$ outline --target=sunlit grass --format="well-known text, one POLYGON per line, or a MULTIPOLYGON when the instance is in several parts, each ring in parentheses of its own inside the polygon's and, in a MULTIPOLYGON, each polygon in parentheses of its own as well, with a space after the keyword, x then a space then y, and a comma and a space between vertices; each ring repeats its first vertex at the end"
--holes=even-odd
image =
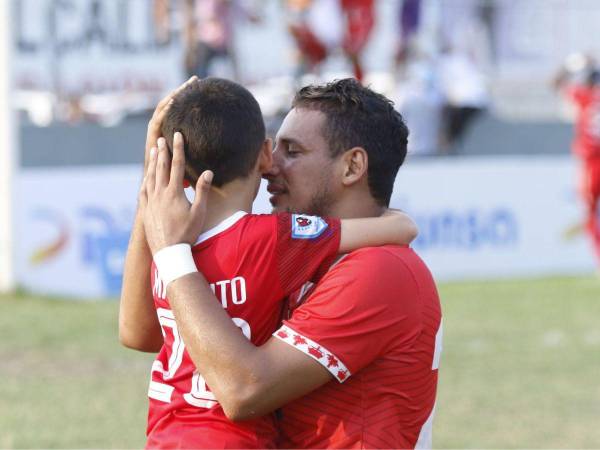
MULTIPOLYGON (((444 284, 440 286, 445 330, 436 418, 434 424, 434 447, 439 448, 600 448, 600 311, 600 280, 593 278, 553 278, 537 280, 444 284)), ((137 448, 143 447, 147 407, 146 393, 152 356, 121 348, 117 339, 117 301, 79 302, 19 295, 0 297, 0 443, 0 448, 137 448)))

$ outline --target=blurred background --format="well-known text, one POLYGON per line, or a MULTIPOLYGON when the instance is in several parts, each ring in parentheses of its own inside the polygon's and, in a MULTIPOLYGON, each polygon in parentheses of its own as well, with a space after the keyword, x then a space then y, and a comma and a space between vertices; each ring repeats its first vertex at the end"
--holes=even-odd
MULTIPOLYGON (((296 90, 305 84, 352 76, 392 99, 410 127, 409 155, 396 180, 392 206, 406 210, 416 219, 421 232, 413 246, 430 267, 440 286, 446 331, 434 441, 436 448, 600 448, 600 433, 595 425, 600 414, 600 324, 599 234, 597 205, 581 193, 582 173, 592 160, 600 159, 600 98, 598 77, 600 1, 584 0, 0 0, 0 292, 2 342, 0 352, 0 447, 37 448, 142 447, 146 408, 145 392, 151 357, 118 348, 115 301, 120 292, 123 263, 139 187, 146 126, 157 100, 191 75, 229 77, 247 86, 260 102, 270 136, 275 135, 296 90), (582 116, 588 126, 593 158, 577 149, 582 116), (582 87, 589 90, 585 114, 571 92, 582 87)), ((264 188, 254 204, 257 212, 270 211, 264 188)))

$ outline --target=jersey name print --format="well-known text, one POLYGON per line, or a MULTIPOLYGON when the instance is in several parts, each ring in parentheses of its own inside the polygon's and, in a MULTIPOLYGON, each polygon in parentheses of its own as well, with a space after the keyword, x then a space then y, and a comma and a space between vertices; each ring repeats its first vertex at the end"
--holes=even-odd
MULTIPOLYGON (((279 323, 283 298, 309 280, 317 281, 334 259, 339 247, 340 231, 339 220, 322 220, 326 226, 319 236, 312 239, 296 239, 292 237, 292 214, 266 215, 236 214, 235 220, 227 219, 226 226, 220 225, 203 235, 191 250, 196 264, 205 277, 217 299, 243 335, 257 345, 265 343, 279 323)), ((233 424, 225 415, 220 405, 191 359, 179 331, 159 274, 153 265, 152 276, 154 302, 165 342, 153 364, 148 394, 150 398, 147 433, 148 437, 147 446, 154 448, 177 447, 196 448, 200 447, 271 448, 275 442, 276 430, 272 416, 233 424)))

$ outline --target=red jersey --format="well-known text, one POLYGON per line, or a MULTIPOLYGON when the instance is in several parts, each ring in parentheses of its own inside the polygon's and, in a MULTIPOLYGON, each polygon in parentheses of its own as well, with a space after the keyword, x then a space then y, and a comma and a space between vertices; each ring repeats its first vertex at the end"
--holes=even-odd
MULTIPOLYGON (((219 301, 243 334, 257 346, 266 342, 279 324, 283 298, 310 279, 316 279, 327 270, 339 249, 340 221, 294 214, 255 215, 238 212, 214 228, 202 234, 192 250, 196 265, 205 277, 219 301)), ((271 448, 275 445, 276 432, 273 417, 268 416, 235 424, 228 419, 189 356, 179 332, 166 295, 166 290, 153 264, 152 271, 153 295, 165 342, 153 364, 149 389, 148 448, 271 448)))
POLYGON ((341 0, 341 7, 346 16, 346 29, 343 41, 343 47, 349 54, 357 54, 365 47, 367 43, 375 22, 374 13, 374 0, 341 0))
POLYGON ((280 425, 283 448, 431 448, 431 429, 435 402, 442 334, 440 302, 434 282, 427 267, 410 248, 397 246, 359 249, 347 255, 326 274, 306 301, 296 308, 291 316, 274 335, 320 362, 336 379, 307 395, 283 407, 280 425))
POLYGON ((577 113, 575 135, 573 146, 574 153, 584 159, 600 159, 600 86, 588 86, 582 85, 570 87, 566 90, 566 94, 569 98, 577 107, 577 113))

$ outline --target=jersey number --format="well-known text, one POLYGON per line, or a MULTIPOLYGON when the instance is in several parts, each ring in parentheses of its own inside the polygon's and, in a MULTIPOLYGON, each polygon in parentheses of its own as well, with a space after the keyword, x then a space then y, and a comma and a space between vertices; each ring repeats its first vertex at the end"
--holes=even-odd
MULTIPOLYGON (((165 381, 172 379, 182 363, 185 347, 173 315, 172 311, 168 309, 160 308, 157 311, 159 321, 164 337, 167 329, 171 329, 173 336, 173 342, 171 355, 168 361, 168 368, 163 367, 162 361, 155 360, 152 367, 152 373, 158 372, 165 381)), ((208 408, 212 407, 218 404, 214 395, 209 389, 203 377, 196 370, 191 380, 191 391, 183 395, 184 400, 190 405, 199 407, 208 408)), ((168 384, 155 381, 151 379, 148 394, 151 398, 168 403, 170 403, 174 387, 168 384)), ((249 324, 244 320, 240 318, 232 318, 235 325, 239 327, 246 338, 251 340, 251 330, 249 324)))

